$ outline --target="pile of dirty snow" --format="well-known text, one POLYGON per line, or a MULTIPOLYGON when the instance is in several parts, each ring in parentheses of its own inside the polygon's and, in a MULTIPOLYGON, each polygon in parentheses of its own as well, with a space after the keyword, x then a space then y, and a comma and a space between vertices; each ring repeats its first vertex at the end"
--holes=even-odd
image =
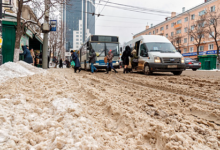
POLYGON ((12 62, 8 62, 0 66, 0 83, 7 81, 9 79, 19 77, 23 77, 32 75, 40 73, 46 73, 46 71, 40 68, 35 67, 32 65, 24 62, 24 61, 20 61, 16 63, 12 62))

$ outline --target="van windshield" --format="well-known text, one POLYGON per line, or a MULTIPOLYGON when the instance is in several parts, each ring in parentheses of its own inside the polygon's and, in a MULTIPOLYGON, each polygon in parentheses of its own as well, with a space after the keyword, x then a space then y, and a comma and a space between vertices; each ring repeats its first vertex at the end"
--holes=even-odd
POLYGON ((157 42, 153 42, 151 43, 146 43, 146 46, 149 52, 154 52, 152 51, 156 52, 169 53, 173 53, 177 52, 177 51, 174 46, 170 43, 163 43, 157 42))

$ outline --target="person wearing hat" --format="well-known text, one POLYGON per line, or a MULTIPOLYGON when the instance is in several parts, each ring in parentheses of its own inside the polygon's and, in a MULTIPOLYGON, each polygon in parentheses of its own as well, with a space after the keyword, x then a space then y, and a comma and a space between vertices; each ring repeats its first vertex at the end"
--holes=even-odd
POLYGON ((72 49, 71 51, 71 55, 72 61, 76 62, 75 63, 74 70, 75 74, 78 69, 80 73, 81 70, 80 65, 80 63, 78 57, 78 56, 72 49))
POLYGON ((33 64, 33 59, 31 55, 31 52, 29 50, 27 45, 25 46, 22 45, 23 52, 22 55, 24 55, 24 60, 26 63, 33 64))
POLYGON ((112 60, 114 56, 112 52, 112 50, 109 50, 107 57, 107 63, 108 61, 107 65, 108 63, 107 68, 107 75, 109 71, 110 66, 111 68, 112 69, 116 72, 114 73, 118 73, 115 69, 112 64, 112 60))
POLYGON ((132 68, 135 68, 137 66, 138 60, 137 62, 138 56, 135 54, 137 53, 136 49, 133 49, 131 53, 133 56, 132 58, 131 56, 131 60, 132 68))
POLYGON ((91 49, 89 59, 90 57, 91 69, 91 73, 94 73, 95 70, 97 72, 98 71, 96 67, 95 68, 94 63, 96 63, 96 54, 94 50, 95 49, 91 49))

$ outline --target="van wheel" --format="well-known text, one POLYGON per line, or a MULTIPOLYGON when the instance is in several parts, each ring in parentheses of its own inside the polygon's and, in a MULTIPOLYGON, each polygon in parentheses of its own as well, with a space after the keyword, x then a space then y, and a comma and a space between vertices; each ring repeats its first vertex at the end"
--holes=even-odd
POLYGON ((182 71, 176 71, 171 73, 175 74, 173 75, 181 75, 182 73, 182 71))
POLYGON ((196 71, 198 69, 193 69, 191 70, 196 71))
POLYGON ((150 70, 150 68, 148 64, 146 64, 144 68, 144 74, 149 75, 153 74, 152 73, 150 70))

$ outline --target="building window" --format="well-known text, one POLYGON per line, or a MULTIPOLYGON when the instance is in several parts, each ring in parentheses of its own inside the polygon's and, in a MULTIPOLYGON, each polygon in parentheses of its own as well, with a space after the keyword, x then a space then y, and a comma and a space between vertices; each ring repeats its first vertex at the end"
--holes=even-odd
POLYGON ((194 41, 194 37, 191 37, 191 41, 193 42, 194 41))
POLYGON ((174 23, 172 23, 171 26, 172 27, 176 24, 174 23))
POLYGON ((194 51, 194 47, 190 47, 190 52, 193 52, 194 51))
POLYGON ((184 43, 187 43, 187 38, 184 38, 184 43))
POLYGON ((162 27, 161 26, 160 31, 163 31, 164 29, 164 27, 162 27))
POLYGON ((156 29, 156 33, 158 33, 158 29, 156 29))
POLYGON ((179 29, 175 32, 178 34, 180 34, 181 33, 181 29, 179 29))
POLYGON ((79 39, 76 39, 76 41, 79 41, 79 39))
POLYGON ((76 34, 79 34, 79 32, 76 32, 76 34))
POLYGON ((76 35, 76 37, 79 37, 79 35, 76 35))
POLYGON ((168 38, 168 34, 166 34, 166 38, 168 38))
POLYGON ((191 30, 194 30, 195 26, 193 24, 191 27, 191 30))
POLYGON ((213 12, 215 11, 215 6, 212 6, 210 11, 213 12))
POLYGON ((214 48, 214 44, 209 44, 208 48, 210 48, 207 50, 213 50, 214 48))
POLYGON ((171 36, 175 35, 174 34, 174 32, 171 32, 171 36))
POLYGON ((78 48, 78 46, 75 47, 78 48))
POLYGON ((187 49, 185 47, 183 53, 187 53, 187 49))
POLYGON ((168 25, 166 25, 166 29, 168 29, 168 25))
POLYGON ((181 24, 181 20, 179 20, 178 19, 177 24, 181 24))
POLYGON ((79 29, 82 30, 82 28, 79 29))
POLYGON ((181 44, 181 39, 179 39, 175 42, 178 44, 181 44))
POLYGON ((82 41, 82 39, 79 40, 82 41))
POLYGON ((76 42, 76 44, 79 44, 79 42, 76 42))
POLYGON ((199 49, 199 51, 204 51, 204 46, 200 46, 199 49))
POLYGON ((82 24, 79 25, 82 27, 82 24))
POLYGON ((79 33, 82 34, 82 32, 79 33))
POLYGON ((153 31, 153 34, 155 34, 155 31, 153 31))
POLYGON ((191 20, 194 20, 195 18, 195 14, 191 15, 191 20))
POLYGON ((205 14, 206 12, 207 11, 203 10, 199 12, 199 16, 201 16, 205 14))
POLYGON ((188 21, 188 17, 187 17, 184 19, 186 23, 188 21))
POLYGON ((214 36, 214 32, 210 32, 212 33, 209 33, 209 38, 212 38, 214 36))
POLYGON ((186 26, 184 29, 185 34, 186 33, 187 33, 188 28, 186 26))
POLYGON ((151 35, 151 32, 149 32, 149 35, 151 35))

